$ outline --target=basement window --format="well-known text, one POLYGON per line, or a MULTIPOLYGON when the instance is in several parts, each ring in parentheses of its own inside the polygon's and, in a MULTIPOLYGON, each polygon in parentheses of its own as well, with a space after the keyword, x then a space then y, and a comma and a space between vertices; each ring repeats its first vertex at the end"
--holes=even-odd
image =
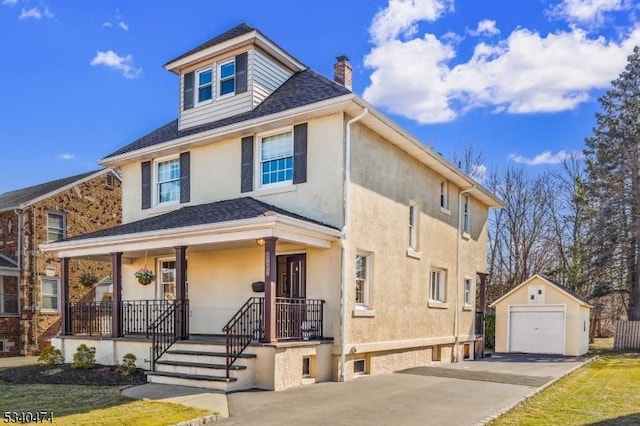
POLYGON ((364 359, 356 359, 358 360, 354 360, 354 374, 366 374, 366 360, 364 359))
POLYGON ((311 365, 309 356, 304 356, 302 362, 302 376, 306 378, 311 376, 311 372, 310 365, 311 365))

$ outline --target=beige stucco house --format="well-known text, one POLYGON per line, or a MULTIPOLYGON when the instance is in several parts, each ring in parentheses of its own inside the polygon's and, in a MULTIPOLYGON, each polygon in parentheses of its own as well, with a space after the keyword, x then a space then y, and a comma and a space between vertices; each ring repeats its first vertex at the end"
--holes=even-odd
POLYGON ((258 31, 243 23, 167 63, 164 67, 178 77, 180 91, 179 118, 102 159, 100 163, 123 173, 123 226, 44 246, 42 250, 59 250, 62 264, 79 256, 111 262, 113 271, 113 301, 108 304, 69 304, 58 345, 69 359, 80 342, 96 346, 99 362, 114 363, 129 351, 137 355, 139 366, 149 369, 149 380, 230 389, 246 388, 281 389, 317 381, 348 380, 358 375, 385 373, 412 366, 473 358, 476 273, 485 271, 488 209, 501 205, 494 195, 351 91, 351 67, 346 57, 337 58, 334 82, 312 71, 258 31), (157 277, 150 285, 139 284, 133 274, 142 268, 152 269, 157 277))
POLYGON ((590 315, 591 305, 582 299, 541 275, 534 275, 489 305, 496 308, 495 352, 513 352, 577 356, 588 352, 590 315))

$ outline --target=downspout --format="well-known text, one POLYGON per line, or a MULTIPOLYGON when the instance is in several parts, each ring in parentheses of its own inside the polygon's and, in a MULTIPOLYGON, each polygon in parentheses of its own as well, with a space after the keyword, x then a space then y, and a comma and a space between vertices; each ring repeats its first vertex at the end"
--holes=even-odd
POLYGON ((340 353, 339 382, 345 382, 345 356, 346 342, 347 296, 347 270, 346 270, 348 250, 348 245, 346 236, 349 219, 350 200, 349 195, 350 172, 351 128, 352 124, 360 120, 368 114, 368 109, 364 108, 361 114, 353 118, 346 123, 345 152, 345 177, 343 191, 344 224, 341 230, 340 242, 342 253, 341 302, 341 310, 340 353))
POLYGON ((17 241, 16 259, 20 280, 22 280, 22 273, 23 269, 22 264, 22 255, 23 249, 22 251, 23 235, 23 212, 20 208, 15 208, 14 212, 18 218, 17 229, 18 236, 17 241))
POLYGON ((458 197, 458 222, 456 240, 456 295, 454 319, 454 329, 455 333, 454 348, 454 362, 459 362, 461 357, 459 347, 459 312, 460 308, 459 297, 459 292, 461 280, 460 271, 460 248, 462 229, 462 196, 476 189, 475 185, 470 187, 459 192, 458 197))

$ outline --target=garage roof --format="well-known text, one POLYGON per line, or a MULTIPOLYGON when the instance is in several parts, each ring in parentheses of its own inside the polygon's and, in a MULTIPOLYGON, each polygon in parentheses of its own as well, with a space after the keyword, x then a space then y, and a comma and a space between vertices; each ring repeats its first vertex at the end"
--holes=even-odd
POLYGON ((593 306, 584 299, 546 277, 539 274, 535 274, 529 278, 519 285, 515 287, 489 305, 491 307, 495 307, 499 303, 517 291, 521 288, 527 285, 532 281, 537 278, 554 287, 571 298, 573 299, 581 305, 591 308, 593 306))

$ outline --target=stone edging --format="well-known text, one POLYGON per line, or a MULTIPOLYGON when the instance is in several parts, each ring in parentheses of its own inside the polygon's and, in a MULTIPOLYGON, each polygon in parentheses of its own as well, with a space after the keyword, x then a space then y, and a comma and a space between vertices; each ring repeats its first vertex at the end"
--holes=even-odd
POLYGON ((584 362, 561 375, 530 393, 514 403, 496 413, 489 416, 475 425, 478 426, 484 426, 490 424, 494 420, 498 418, 517 407, 537 395, 541 392, 553 385, 558 381, 563 378, 582 368, 586 365, 594 361, 599 357, 596 355, 584 361, 584 362))
POLYGON ((210 415, 209 415, 193 419, 181 422, 174 425, 172 426, 198 426, 216 422, 218 419, 218 415, 216 414, 212 414, 210 415))

